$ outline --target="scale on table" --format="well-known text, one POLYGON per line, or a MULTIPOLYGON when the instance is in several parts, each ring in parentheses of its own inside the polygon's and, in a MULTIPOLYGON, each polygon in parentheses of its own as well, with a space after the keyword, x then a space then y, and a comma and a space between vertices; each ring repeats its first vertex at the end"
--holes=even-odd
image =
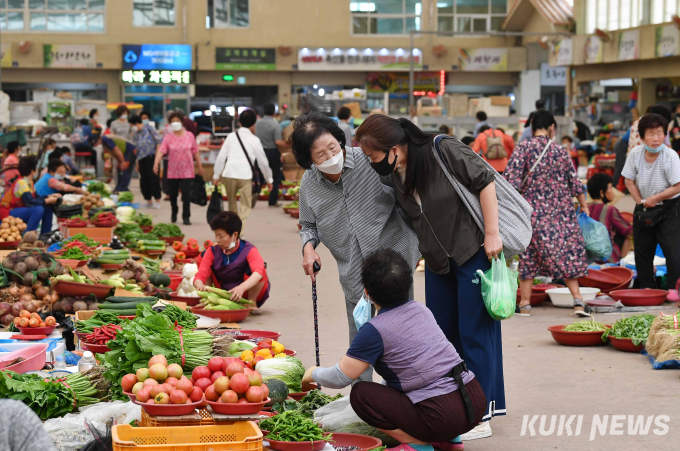
POLYGON ((236 112, 235 107, 234 96, 227 93, 220 93, 209 96, 210 104, 212 132, 214 137, 224 137, 233 132, 236 112))

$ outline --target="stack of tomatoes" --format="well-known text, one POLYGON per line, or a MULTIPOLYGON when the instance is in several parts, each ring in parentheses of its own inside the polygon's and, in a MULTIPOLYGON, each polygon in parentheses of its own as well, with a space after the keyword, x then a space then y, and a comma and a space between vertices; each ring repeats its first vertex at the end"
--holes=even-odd
POLYGON ((228 358, 214 357, 209 360, 208 365, 195 368, 192 373, 192 379, 194 386, 203 390, 206 401, 231 404, 252 403, 261 403, 269 397, 269 388, 263 384, 261 374, 247 367, 245 363, 238 358, 228 358))

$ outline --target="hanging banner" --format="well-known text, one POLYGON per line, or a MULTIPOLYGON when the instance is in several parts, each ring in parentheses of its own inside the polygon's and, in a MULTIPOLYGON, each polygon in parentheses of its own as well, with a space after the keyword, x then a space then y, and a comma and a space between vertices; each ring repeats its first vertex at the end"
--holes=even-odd
POLYGON ((96 45, 74 45, 52 44, 43 44, 43 53, 44 67, 49 68, 96 68, 96 45))
POLYGON ((639 59, 639 30, 627 30, 619 33, 618 60, 621 61, 635 60, 639 59))
POLYGON ((133 83, 172 84, 188 84, 192 83, 191 72, 187 70, 183 71, 177 70, 126 70, 121 73, 121 79, 124 83, 135 84, 133 83))
POLYGON ((2 43, 0 46, 0 56, 1 54, 0 63, 0 67, 5 68, 12 67, 12 44, 8 43, 2 43))
MULTIPOLYGON (((298 50, 298 70, 303 71, 378 71, 382 70, 397 71, 408 71, 410 66, 410 57, 407 51, 401 48, 397 49, 390 49, 352 48, 346 49, 336 48, 332 49, 316 48, 303 48, 298 50)), ((414 70, 422 70, 422 52, 418 49, 414 49, 414 70)))
POLYGON ((573 39, 561 39, 556 42, 552 48, 552 51, 556 67, 557 66, 571 66, 573 63, 573 39))
POLYGON ((260 71, 272 71, 276 70, 276 49, 272 48, 229 48, 217 47, 215 50, 215 70, 237 70, 260 71))
POLYGON ((589 64, 603 63, 603 44, 601 38, 593 35, 588 37, 585 42, 584 51, 584 63, 589 64))
POLYGON ((541 86, 566 86, 567 76, 567 72, 568 68, 563 66, 552 66, 548 63, 541 63, 541 86))
MULTIPOLYGON (((369 72, 366 77, 366 88, 368 92, 377 93, 389 92, 392 93, 409 93, 409 77, 408 73, 383 72, 369 72)), ((440 90, 441 74, 438 72, 416 72, 414 75, 414 91, 438 92, 440 90)))
POLYGON ((680 55, 680 29, 678 29, 676 25, 669 25, 661 27, 657 27, 655 31, 656 38, 655 41, 655 57, 664 57, 680 55))
POLYGON ((461 71, 478 71, 482 72, 491 71, 507 71, 507 66, 508 60, 506 48, 460 48, 458 57, 459 63, 459 67, 461 71))

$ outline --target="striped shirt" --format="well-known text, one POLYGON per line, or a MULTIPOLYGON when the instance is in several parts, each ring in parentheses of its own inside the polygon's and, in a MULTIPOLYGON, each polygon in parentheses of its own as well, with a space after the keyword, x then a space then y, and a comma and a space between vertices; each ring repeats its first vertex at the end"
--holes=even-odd
MULTIPOLYGON (((680 182, 680 158, 675 151, 664 145, 654 163, 648 163, 645 158, 645 146, 641 145, 632 149, 626 160, 624 168, 622 172, 622 176, 635 182, 642 198, 646 199, 653 195, 659 194, 668 188, 675 185, 680 182)), ((673 198, 678 198, 680 194, 676 194, 673 198)))
POLYGON ((417 237, 407 216, 397 204, 394 190, 388 177, 382 178, 370 167, 369 160, 359 148, 346 147, 346 156, 342 175, 338 183, 331 183, 315 166, 306 171, 302 178, 299 196, 300 224, 302 228, 300 232, 303 248, 310 240, 316 248, 321 242, 329 249, 337 263, 342 287, 346 298, 355 304, 359 301, 364 291, 360 274, 363 261, 369 254, 381 248, 390 248, 401 254, 414 270, 420 256, 417 237))

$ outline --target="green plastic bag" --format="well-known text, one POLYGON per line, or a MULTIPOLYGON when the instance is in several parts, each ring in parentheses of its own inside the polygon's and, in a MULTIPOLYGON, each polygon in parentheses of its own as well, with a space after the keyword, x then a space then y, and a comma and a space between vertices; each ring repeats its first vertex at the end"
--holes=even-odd
POLYGON ((516 301, 518 285, 517 280, 518 273, 507 266, 503 253, 501 253, 499 258, 493 259, 491 268, 485 273, 480 270, 476 270, 481 279, 481 286, 483 299, 489 315, 495 320, 502 320, 512 317, 515 312, 516 301))

